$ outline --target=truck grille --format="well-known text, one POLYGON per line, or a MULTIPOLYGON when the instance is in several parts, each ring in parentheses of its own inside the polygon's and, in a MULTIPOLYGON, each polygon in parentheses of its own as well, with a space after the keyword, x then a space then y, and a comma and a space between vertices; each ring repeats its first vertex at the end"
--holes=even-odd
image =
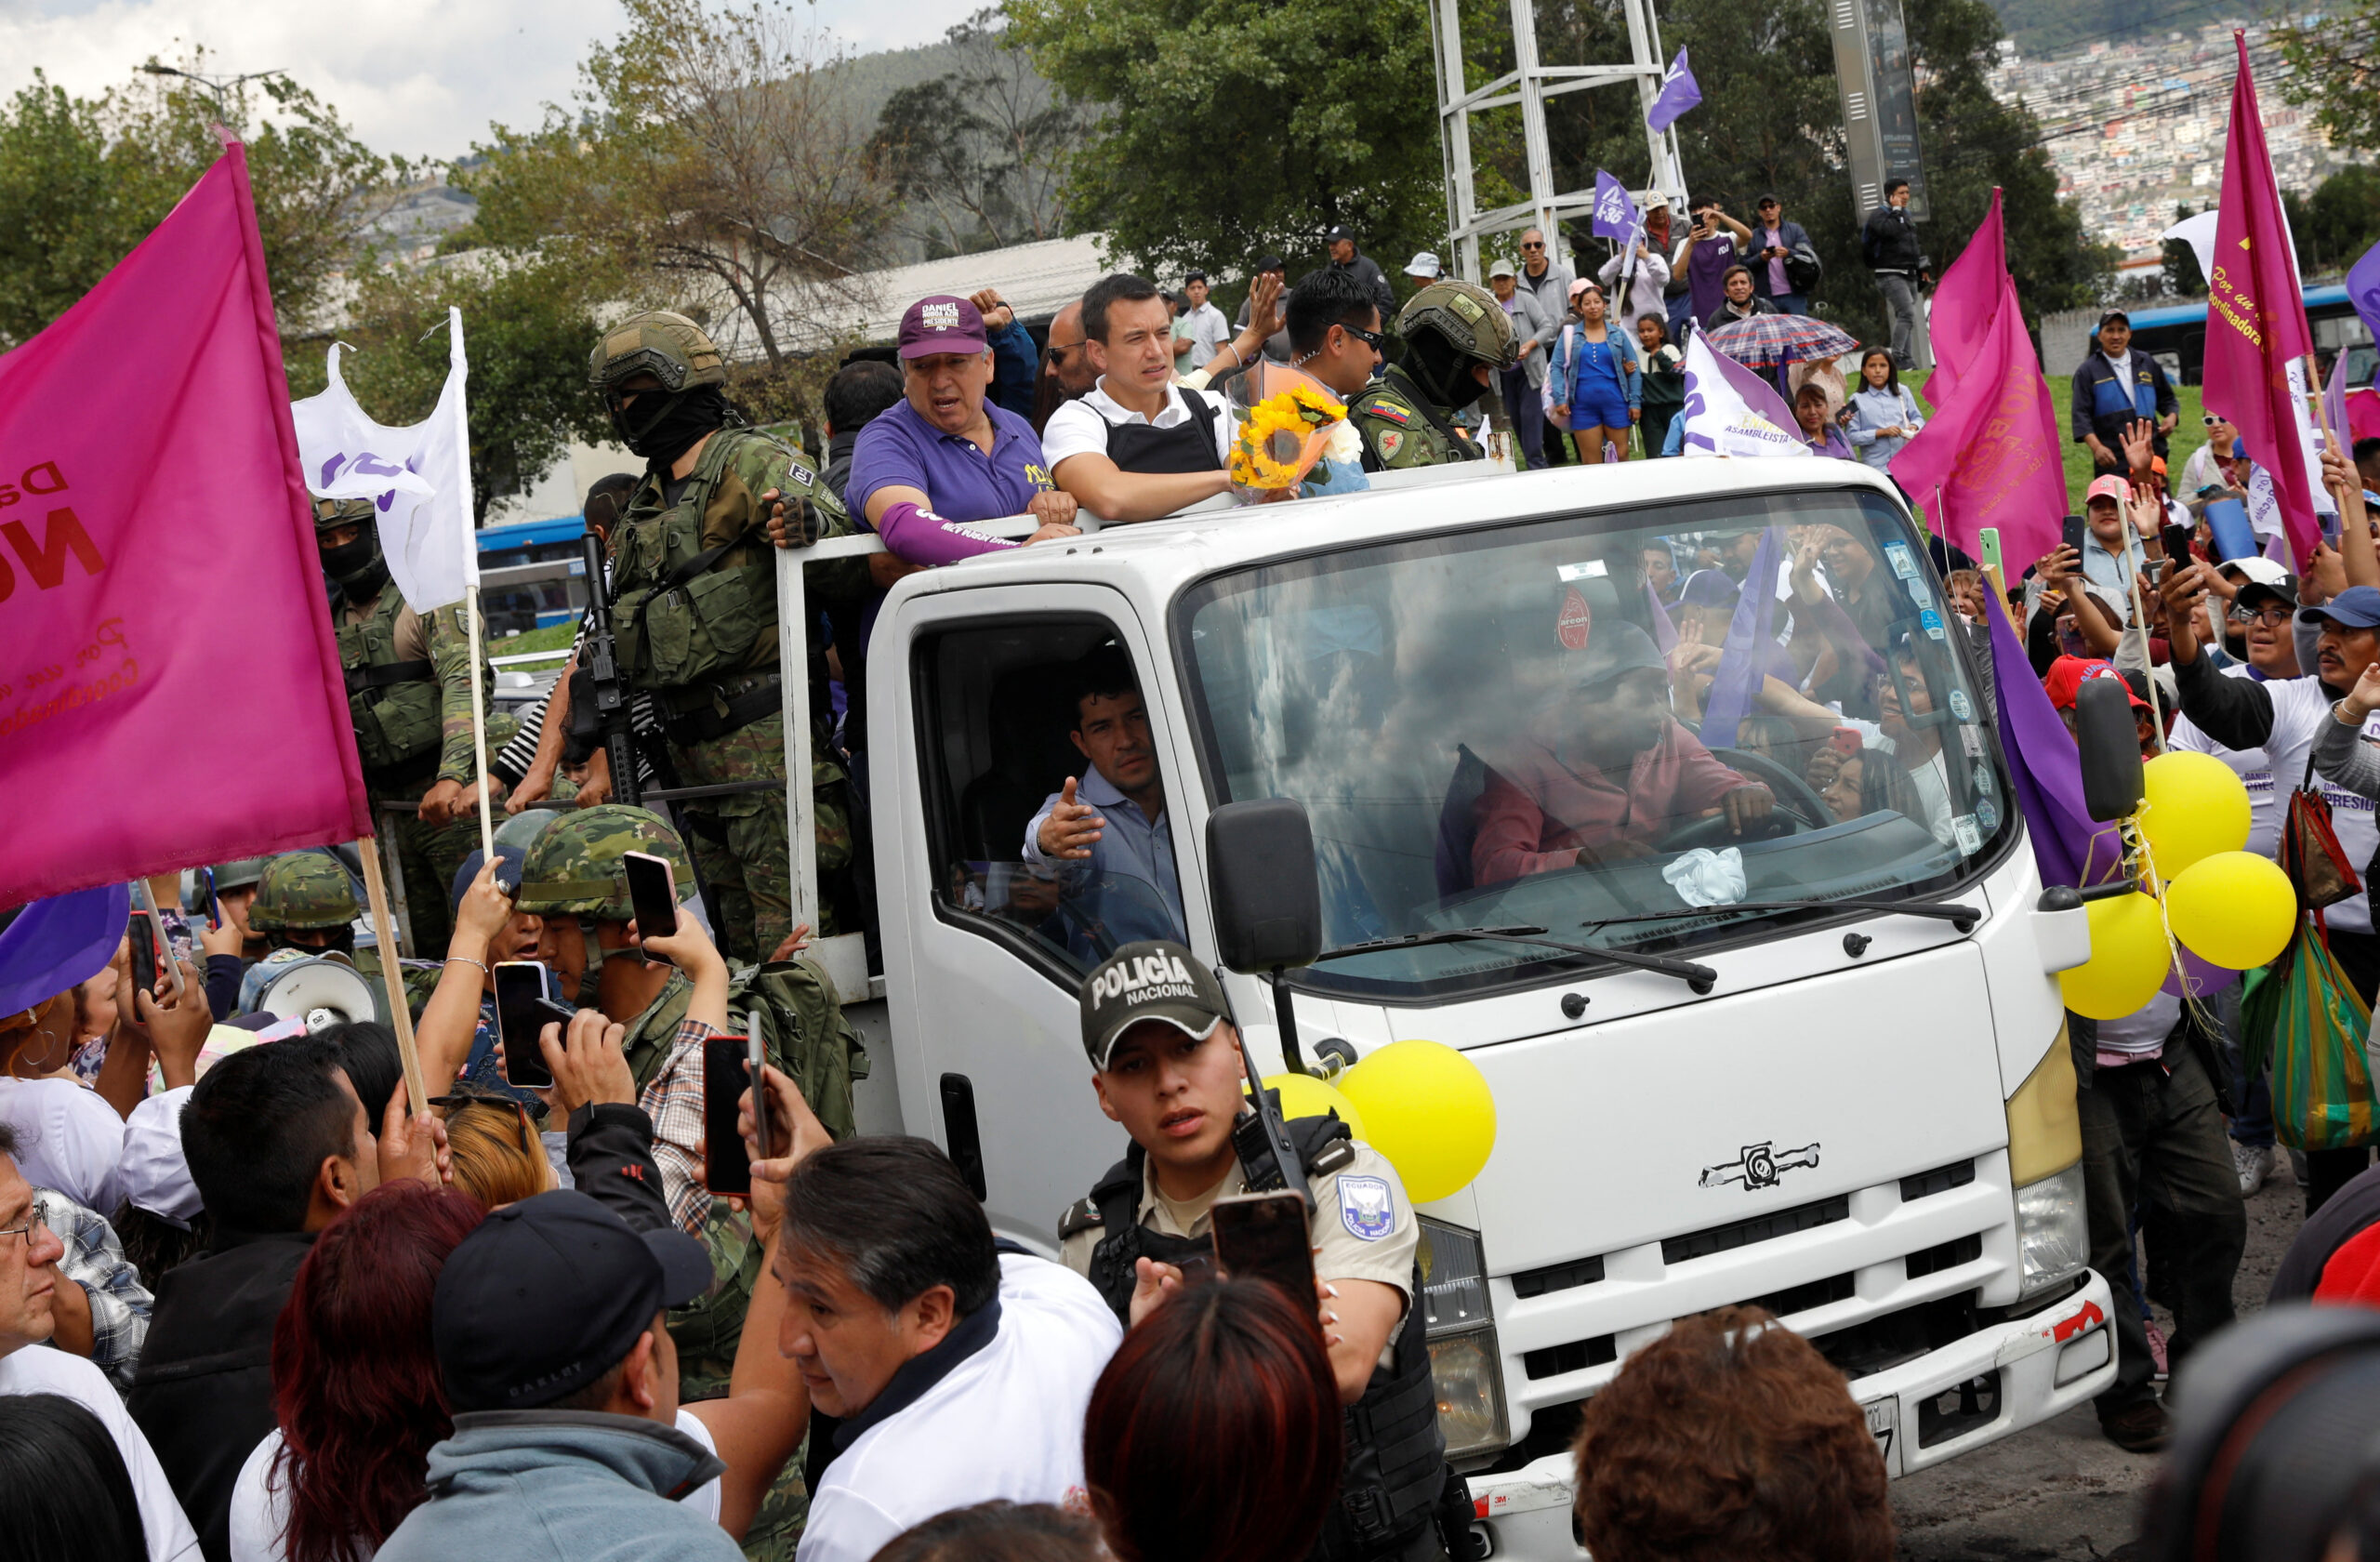
POLYGON ((1971 1158, 1900 1179, 1899 1185, 1902 1202, 1911 1202, 1971 1184, 1976 1178, 1976 1164, 1971 1158))
POLYGON ((1582 1259, 1514 1274, 1512 1282, 1515 1295, 1522 1298, 1532 1298, 1552 1291, 1580 1287, 1602 1281, 1606 1275, 1605 1261, 1600 1254, 1582 1259))
POLYGON ((1848 1219, 1849 1196, 1838 1195, 1828 1199, 1664 1239, 1661 1245, 1664 1264, 1674 1264, 1792 1235, 1848 1219))

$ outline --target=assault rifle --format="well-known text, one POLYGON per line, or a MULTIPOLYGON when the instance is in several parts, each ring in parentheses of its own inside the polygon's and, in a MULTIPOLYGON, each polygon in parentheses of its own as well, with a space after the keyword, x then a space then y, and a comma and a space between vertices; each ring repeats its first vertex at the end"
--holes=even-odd
POLYGON ((608 755, 612 800, 631 806, 642 805, 642 796, 630 714, 630 690, 620 668, 604 569, 603 542, 590 526, 582 537, 588 597, 584 642, 571 690, 570 717, 572 735, 591 745, 600 743, 608 755))

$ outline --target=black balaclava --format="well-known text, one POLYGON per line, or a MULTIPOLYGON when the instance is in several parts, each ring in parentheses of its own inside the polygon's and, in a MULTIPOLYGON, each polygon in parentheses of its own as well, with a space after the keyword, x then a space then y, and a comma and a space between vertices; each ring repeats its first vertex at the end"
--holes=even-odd
POLYGON ((623 445, 655 468, 666 468, 705 435, 725 425, 730 417, 722 386, 703 384, 671 395, 656 390, 636 392, 638 400, 657 399, 659 405, 640 420, 635 410, 623 413, 615 391, 606 399, 612 425, 623 445))
POLYGON ((376 523, 368 520, 361 524, 356 539, 337 547, 319 549, 324 571, 351 601, 364 602, 375 597, 390 578, 376 523))
POLYGON ((351 924, 343 924, 333 930, 330 943, 320 946, 298 943, 287 935, 289 930, 282 929, 266 930, 262 934, 267 946, 267 953, 286 947, 310 957, 318 957, 335 952, 352 957, 354 950, 354 930, 351 924))
POLYGON ((1479 385, 1472 370, 1480 360, 1457 349, 1435 330, 1421 329, 1408 337, 1399 365, 1412 377, 1435 406, 1456 412, 1483 397, 1490 387, 1479 385))

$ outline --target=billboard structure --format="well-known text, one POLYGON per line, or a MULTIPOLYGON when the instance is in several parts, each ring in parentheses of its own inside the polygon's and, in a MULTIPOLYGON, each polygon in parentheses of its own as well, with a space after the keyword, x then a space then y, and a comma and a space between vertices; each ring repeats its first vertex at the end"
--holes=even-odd
POLYGON ((1920 152, 1911 60, 1901 0, 1830 0, 1829 11, 1857 215, 1861 219, 1882 203, 1884 185, 1893 179, 1907 179, 1911 187, 1910 215, 1920 221, 1929 218, 1928 192, 1920 152))

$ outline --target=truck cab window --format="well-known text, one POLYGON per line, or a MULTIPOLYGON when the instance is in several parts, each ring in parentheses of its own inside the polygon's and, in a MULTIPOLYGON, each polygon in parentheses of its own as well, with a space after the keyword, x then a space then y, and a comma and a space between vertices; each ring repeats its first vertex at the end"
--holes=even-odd
POLYGON ((1166 774, 1135 666, 1104 621, 1061 619, 947 630, 922 642, 919 651, 929 840, 937 865, 936 899, 940 915, 1007 944, 1062 981, 1078 977, 1126 942, 1184 936, 1166 774))

